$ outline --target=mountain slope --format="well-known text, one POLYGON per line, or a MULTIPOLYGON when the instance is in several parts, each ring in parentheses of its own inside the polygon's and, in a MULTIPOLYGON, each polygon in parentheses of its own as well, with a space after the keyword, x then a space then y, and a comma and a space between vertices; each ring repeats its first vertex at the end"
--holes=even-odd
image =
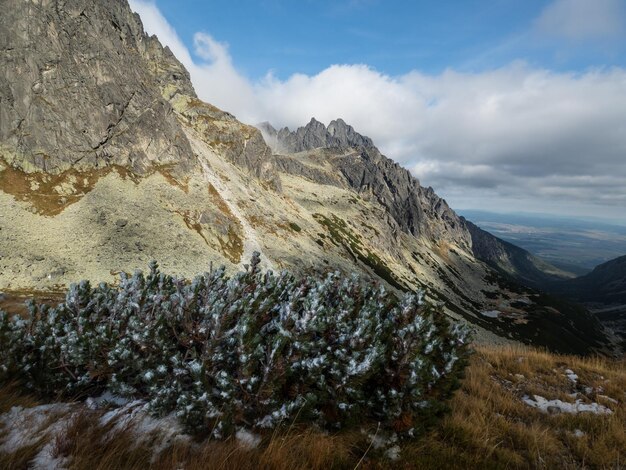
POLYGON ((198 99, 183 66, 155 38, 145 35, 140 20, 123 0, 54 0, 38 3, 8 0, 0 4, 0 46, 8 52, 0 57, 0 289, 4 291, 58 290, 79 279, 114 282, 116 273, 145 267, 154 258, 164 270, 189 277, 223 263, 231 272, 248 262, 253 251, 260 251, 265 267, 289 268, 297 272, 336 270, 376 278, 395 290, 427 289, 430 298, 444 302, 449 316, 476 326, 479 340, 487 342, 525 341, 566 352, 584 353, 603 349, 609 342, 600 325, 584 312, 508 280, 478 257, 474 238, 468 227, 431 188, 421 186, 409 172, 381 154, 368 139, 339 119, 327 127, 314 121, 291 140, 289 130, 276 132, 275 143, 285 137, 296 154, 274 155, 259 130, 198 99))
MULTIPOLYGON (((444 199, 437 196, 431 187, 423 187, 408 171, 380 153, 369 138, 359 134, 341 119, 333 120, 327 127, 313 118, 307 125, 292 132, 286 127, 277 132, 267 121, 258 126, 269 144, 278 152, 289 153, 307 152, 318 148, 335 149, 339 152, 331 161, 338 172, 342 174, 350 186, 361 194, 366 193, 373 195, 388 211, 402 230, 417 237, 425 237, 435 240, 450 240, 471 251, 475 257, 506 275, 510 275, 526 285, 539 288, 547 282, 567 278, 568 274, 516 246, 495 237, 453 212, 444 199)), ((289 167, 283 159, 282 169, 296 173, 303 170, 294 163, 289 167)))
POLYGON ((546 288, 551 292, 562 297, 586 305, 599 320, 606 326, 623 338, 626 345, 626 256, 622 256, 599 265, 588 274, 570 280, 550 283, 546 288))
POLYGON ((581 302, 593 302, 606 305, 617 304, 626 304, 626 256, 622 256, 599 265, 586 275, 562 282, 552 284, 550 289, 563 295, 581 302))

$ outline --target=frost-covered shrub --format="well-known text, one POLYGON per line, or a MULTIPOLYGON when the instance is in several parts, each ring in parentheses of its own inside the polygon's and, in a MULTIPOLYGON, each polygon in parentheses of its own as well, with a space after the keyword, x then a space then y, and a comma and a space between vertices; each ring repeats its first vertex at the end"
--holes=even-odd
POLYGON ((188 429, 219 437, 231 434, 236 427, 269 428, 296 420, 313 422, 330 429, 357 423, 377 422, 396 431, 410 433, 427 411, 436 408, 464 366, 466 332, 458 326, 451 326, 439 309, 422 301, 421 294, 408 294, 399 299, 379 285, 334 273, 318 277, 297 277, 285 271, 277 275, 259 270, 259 255, 255 253, 248 269, 229 278, 223 268, 197 277, 191 283, 159 272, 155 262, 147 275, 137 272, 132 276, 122 275, 119 286, 102 284, 94 288, 86 281, 70 287, 64 303, 55 308, 30 303, 30 315, 24 319, 0 313, 0 356, 4 378, 19 378, 28 388, 47 394, 79 395, 107 390, 122 396, 147 399, 156 415, 175 411, 188 429))

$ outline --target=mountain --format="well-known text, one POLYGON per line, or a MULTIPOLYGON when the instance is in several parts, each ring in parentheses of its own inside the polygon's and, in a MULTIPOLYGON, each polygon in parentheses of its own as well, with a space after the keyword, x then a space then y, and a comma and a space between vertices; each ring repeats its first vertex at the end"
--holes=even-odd
POLYGON ((607 326, 617 333, 626 341, 626 256, 622 256, 597 266, 588 274, 569 280, 547 284, 547 290, 557 295, 585 305, 607 326))
POLYGON ((340 119, 326 126, 315 120, 297 131, 261 126, 270 148, 257 128, 240 123, 234 116, 198 99, 184 66, 154 37, 148 36, 125 0, 25 2, 21 0, 6 0, 0 3, 0 200, 0 290, 10 294, 59 290, 78 280, 114 282, 118 272, 146 268, 152 258, 166 271, 189 277, 223 263, 232 272, 247 263, 254 251, 260 252, 265 267, 300 272, 335 270, 374 278, 396 291, 425 288, 430 299, 444 303, 448 316, 476 327, 478 341, 493 343, 520 341, 544 346, 563 352, 585 353, 610 350, 611 341, 598 322, 583 309, 552 298, 529 287, 560 276, 561 272, 483 231, 457 215, 430 187, 425 187, 406 170, 379 152, 371 141, 340 119))
MULTIPOLYGON (((526 285, 540 287, 547 282, 570 277, 569 273, 562 271, 522 249, 490 234, 452 211, 444 199, 437 196, 431 187, 423 187, 408 171, 380 153, 370 138, 361 135, 341 119, 334 120, 327 127, 313 118, 308 124, 291 133, 287 127, 277 131, 268 122, 257 125, 275 152, 292 153, 311 151, 319 148, 336 149, 339 155, 331 160, 337 172, 342 174, 350 187, 361 194, 369 193, 385 207, 402 230, 417 237, 426 237, 432 240, 449 240, 472 252, 475 257, 506 275, 510 275, 526 285)), ((297 174, 304 171, 290 160, 279 158, 279 167, 285 171, 297 174)))
POLYGON ((590 302, 607 305, 626 304, 626 256, 622 256, 599 265, 586 275, 565 281, 552 284, 550 289, 552 290, 580 302, 590 303, 590 302))

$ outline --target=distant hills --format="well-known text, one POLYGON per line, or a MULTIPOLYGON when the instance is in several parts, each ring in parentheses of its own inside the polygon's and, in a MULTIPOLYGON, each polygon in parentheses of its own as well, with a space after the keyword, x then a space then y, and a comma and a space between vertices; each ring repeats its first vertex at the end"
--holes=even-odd
POLYGON ((545 288, 554 294, 586 305, 600 320, 604 324, 622 337, 626 344, 626 256, 622 256, 599 265, 588 274, 571 280, 549 283, 545 288))

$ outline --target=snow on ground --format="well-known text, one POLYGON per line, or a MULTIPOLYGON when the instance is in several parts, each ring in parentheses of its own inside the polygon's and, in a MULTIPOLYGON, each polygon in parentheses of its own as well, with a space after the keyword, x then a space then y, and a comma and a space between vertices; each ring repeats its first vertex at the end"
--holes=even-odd
POLYGON ((65 403, 56 403, 58 404, 43 405, 30 408, 14 407, 9 411, 0 416, 0 424, 9 431, 0 445, 0 452, 6 453, 10 453, 24 447, 36 444, 41 439, 47 437, 52 428, 59 428, 58 423, 63 421, 71 411, 72 405, 65 403))
POLYGON ((594 402, 590 403, 583 403, 582 399, 578 399, 573 403, 564 402, 558 399, 552 400, 548 400, 545 398, 538 395, 533 395, 534 399, 527 396, 522 397, 522 401, 528 405, 536 408, 545 413, 564 413, 577 414, 583 412, 590 412, 596 414, 613 414, 612 410, 604 406, 594 402))
POLYGON ((388 449, 385 453, 386 458, 390 460, 395 461, 399 459, 401 455, 401 450, 400 446, 396 445, 394 445, 394 446, 388 449))
POLYGON ((482 311, 480 312, 481 314, 482 315, 489 318, 499 318, 501 312, 497 310, 489 310, 487 311, 482 311))
POLYGON ((254 434, 249 431, 245 429, 239 429, 236 433, 235 437, 240 444, 247 448, 252 449, 256 448, 261 442, 261 436, 254 434))
POLYGON ((571 369, 566 369, 565 371, 565 375, 567 376, 569 380, 575 384, 577 383, 578 379, 578 375, 574 373, 571 369))
MULTIPOLYGON (((13 453, 25 447, 41 443, 41 448, 29 467, 33 469, 60 470, 67 466, 67 460, 54 456, 54 441, 57 436, 62 436, 67 427, 81 410, 81 404, 57 403, 30 408, 13 407, 10 411, 0 415, 0 424, 7 432, 0 444, 0 453, 13 453)), ((109 432, 130 431, 135 439, 135 444, 149 443, 152 447, 154 457, 174 443, 191 441, 191 436, 184 433, 174 413, 161 418, 155 418, 150 415, 144 401, 129 401, 117 396, 105 393, 99 397, 87 399, 82 409, 98 410, 113 405, 118 406, 103 413, 99 420, 100 427, 111 426, 109 432)), ((250 434, 249 441, 253 442, 254 435, 250 434)))
POLYGON ((55 445, 53 440, 44 445, 35 457, 30 463, 29 470, 65 470, 69 464, 69 459, 62 457, 55 457, 54 454, 55 445))
MULTIPOLYGON (((29 469, 38 470, 62 470, 68 466, 68 458, 55 456, 55 438, 62 435, 77 414, 86 409, 94 411, 101 410, 102 414, 98 421, 100 426, 107 428, 109 433, 128 431, 134 436, 135 445, 148 444, 152 446, 154 458, 170 446, 176 443, 191 441, 191 435, 185 434, 174 412, 162 418, 155 418, 149 414, 147 402, 139 400, 131 401, 109 393, 100 396, 88 398, 83 405, 76 403, 60 403, 38 406, 31 408, 13 407, 10 411, 0 415, 0 424, 7 432, 0 444, 0 453, 12 453, 25 447, 39 443, 42 446, 35 458, 30 462, 29 469)), ((236 438, 241 445, 250 449, 256 448, 261 442, 260 436, 242 428, 237 431, 236 438)))
POLYGON ((123 406, 129 403, 128 399, 115 395, 107 391, 101 395, 97 397, 90 397, 86 399, 86 404, 88 408, 93 410, 101 408, 104 406, 110 405, 123 406))
POLYGON ((13 407, 10 411, 0 415, 0 423, 8 432, 0 445, 0 453, 12 453, 26 447, 36 444, 41 441, 46 442, 30 464, 29 468, 35 470, 61 470, 67 467, 67 459, 54 457, 54 438, 63 431, 73 416, 72 410, 73 406, 67 403, 58 403, 54 404, 37 406, 32 408, 13 407))
POLYGON ((161 418, 154 418, 149 414, 147 402, 140 400, 128 401, 124 405, 107 412, 100 417, 100 426, 113 425, 109 432, 113 433, 126 430, 130 430, 135 438, 135 444, 152 442, 154 457, 174 443, 181 442, 187 442, 191 440, 191 435, 185 434, 174 412, 161 418))

